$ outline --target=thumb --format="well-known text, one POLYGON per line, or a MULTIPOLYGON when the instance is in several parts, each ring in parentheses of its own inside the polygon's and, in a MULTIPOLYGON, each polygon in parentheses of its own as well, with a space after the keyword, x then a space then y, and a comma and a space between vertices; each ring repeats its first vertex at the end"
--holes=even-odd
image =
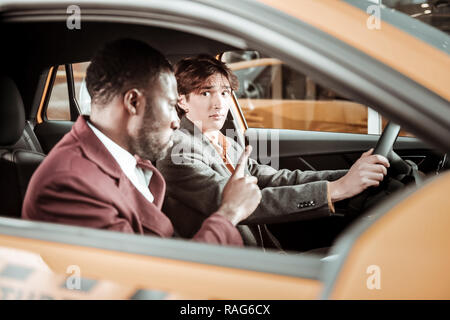
POLYGON ((251 145, 247 146, 240 158, 233 174, 230 179, 238 179, 244 177, 245 171, 245 167, 246 167, 249 156, 251 153, 252 149, 251 145))
POLYGON ((374 149, 375 148, 372 148, 362 154, 361 157, 361 158, 369 156, 373 153, 374 149))

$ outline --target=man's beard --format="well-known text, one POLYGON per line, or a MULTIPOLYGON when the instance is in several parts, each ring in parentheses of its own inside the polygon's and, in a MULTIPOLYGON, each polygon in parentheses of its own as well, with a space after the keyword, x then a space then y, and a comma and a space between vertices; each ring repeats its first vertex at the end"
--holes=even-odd
POLYGON ((162 142, 160 138, 160 126, 159 122, 155 120, 152 114, 151 107, 147 106, 145 112, 142 126, 139 130, 136 139, 131 138, 130 145, 134 154, 136 154, 143 159, 149 160, 153 162, 164 158, 167 154, 169 147, 169 142, 162 142))

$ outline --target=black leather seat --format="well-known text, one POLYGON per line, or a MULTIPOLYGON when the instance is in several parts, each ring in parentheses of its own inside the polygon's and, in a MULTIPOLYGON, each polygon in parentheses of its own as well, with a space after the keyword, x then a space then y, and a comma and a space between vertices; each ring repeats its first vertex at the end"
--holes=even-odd
POLYGON ((15 83, 8 77, 0 76, 0 186, 0 216, 21 217, 21 212, 22 204, 28 184, 33 173, 45 157, 37 139, 29 123, 25 122, 25 113, 22 98, 15 83))

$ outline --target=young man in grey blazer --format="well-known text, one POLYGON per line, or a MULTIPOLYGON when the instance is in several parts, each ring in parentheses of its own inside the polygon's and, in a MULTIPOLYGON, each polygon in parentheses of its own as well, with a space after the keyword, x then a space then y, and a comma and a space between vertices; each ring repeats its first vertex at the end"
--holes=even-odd
MULTIPOLYGON (((168 215, 178 233, 184 237, 190 237, 196 232, 206 218, 219 207, 225 185, 235 168, 243 147, 232 139, 225 137, 220 131, 224 124, 230 106, 233 102, 231 92, 238 87, 237 78, 225 64, 212 57, 203 55, 193 58, 182 59, 175 67, 179 97, 177 106, 181 120, 180 130, 175 133, 174 145, 165 158, 156 163, 167 183, 167 193, 164 212, 168 215)), ((278 170, 266 165, 261 165, 250 158, 245 169, 246 174, 257 178, 262 195, 262 199, 256 210, 240 226, 240 231, 247 245, 263 245, 271 247, 280 246, 264 225, 268 223, 292 221, 306 213, 319 217, 327 216, 335 212, 333 203, 357 195, 368 187, 378 185, 386 175, 389 162, 385 157, 371 154, 372 149, 363 154, 349 170, 318 171, 278 170)))

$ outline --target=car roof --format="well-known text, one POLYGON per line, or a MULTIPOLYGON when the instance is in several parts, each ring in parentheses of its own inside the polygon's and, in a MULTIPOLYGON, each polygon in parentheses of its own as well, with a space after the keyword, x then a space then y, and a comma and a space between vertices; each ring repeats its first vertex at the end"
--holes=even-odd
MULTIPOLYGON (((186 15, 196 18, 191 22, 193 28, 187 31, 195 34, 196 28, 214 20, 214 17, 206 16, 200 12, 190 12, 198 9, 192 5, 197 4, 231 13, 230 19, 239 16, 250 22, 262 23, 266 25, 274 24, 278 32, 295 33, 295 26, 301 23, 310 25, 378 60, 444 98, 450 101, 450 90, 448 90, 450 61, 449 53, 450 43, 450 36, 414 19, 386 8, 380 8, 382 23, 380 30, 370 30, 366 24, 368 15, 364 8, 373 5, 373 2, 360 0, 334 1, 261 0, 255 1, 230 0, 225 3, 217 0, 199 1, 172 0, 166 1, 150 1, 135 0, 126 2, 113 0, 93 1, 85 0, 79 2, 82 20, 85 12, 89 14, 87 21, 92 21, 96 18, 91 14, 96 11, 103 14, 109 12, 117 18, 118 13, 110 10, 123 11, 123 22, 134 23, 125 12, 138 11, 142 13, 162 14, 179 12, 181 20, 186 15), (178 11, 180 7, 186 8, 182 12, 178 11)), ((65 12, 68 6, 73 4, 69 1, 52 1, 0 0, 0 9, 2 16, 12 21, 19 16, 18 12, 42 11, 51 14, 65 12), (8 12, 16 11, 9 16, 8 12)), ((214 53, 226 49, 214 40, 207 41, 203 38, 202 45, 198 46, 196 41, 181 41, 166 42, 173 37, 169 35, 160 41, 151 44, 170 57, 201 53, 214 53)), ((209 39, 220 38, 221 42, 234 45, 234 47, 245 46, 240 40, 228 32, 221 32, 220 26, 228 21, 215 21, 216 29, 211 31, 209 39)), ((71 51, 75 54, 78 48, 86 53, 93 53, 81 40, 71 51)), ((56 40, 52 43, 59 55, 63 55, 56 40)), ((51 30, 52 37, 56 39, 59 31, 55 29, 51 30)), ((99 37, 105 38, 118 32, 107 32, 99 37)), ((135 18, 134 22, 143 23, 135 18)), ((57 21, 56 14, 52 21, 57 21)))

